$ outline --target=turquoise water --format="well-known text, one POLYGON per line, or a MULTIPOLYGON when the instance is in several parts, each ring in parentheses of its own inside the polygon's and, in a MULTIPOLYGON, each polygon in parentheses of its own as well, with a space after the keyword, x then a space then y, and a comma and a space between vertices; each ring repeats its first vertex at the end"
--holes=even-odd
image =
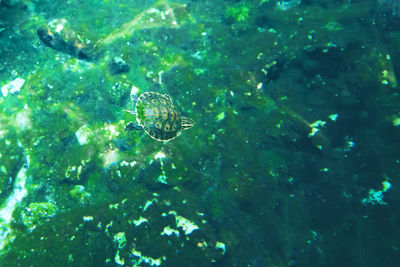
MULTIPOLYGON (((320 1, 309 0, 207 1, 75 1, 42 1, 2 0, 0 8, 0 266, 396 266, 400 263, 399 202, 398 186, 400 169, 399 142, 400 130, 399 87, 396 77, 399 73, 400 5, 396 0, 320 1), (134 113, 136 99, 144 92, 167 94, 181 116, 192 118, 195 125, 168 142, 154 140, 143 130, 124 131, 129 122, 139 123, 134 113)), ((163 128, 171 120, 160 120, 163 128)))

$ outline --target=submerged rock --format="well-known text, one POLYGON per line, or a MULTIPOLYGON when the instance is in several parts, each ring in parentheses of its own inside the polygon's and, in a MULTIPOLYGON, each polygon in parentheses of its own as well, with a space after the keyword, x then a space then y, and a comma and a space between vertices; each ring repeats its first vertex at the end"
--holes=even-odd
POLYGON ((25 80, 21 78, 16 78, 16 79, 1 87, 1 91, 4 97, 5 97, 10 93, 12 94, 17 92, 21 89, 25 82, 25 80))
POLYGON ((114 57, 111 61, 109 65, 110 74, 115 75, 129 72, 129 66, 126 62, 125 60, 120 57, 114 57))
POLYGON ((70 55, 84 60, 92 60, 94 56, 91 50, 92 49, 90 40, 85 39, 73 31, 66 19, 56 19, 53 20, 43 27, 40 27, 37 31, 37 33, 42 42, 53 49, 70 55))

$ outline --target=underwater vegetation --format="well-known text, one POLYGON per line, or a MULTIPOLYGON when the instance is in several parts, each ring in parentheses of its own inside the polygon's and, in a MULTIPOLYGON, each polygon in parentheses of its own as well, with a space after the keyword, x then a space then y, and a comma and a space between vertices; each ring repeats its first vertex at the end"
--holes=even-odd
POLYGON ((400 30, 397 26, 399 7, 397 1, 383 0, 348 1, 286 1, 270 0, 248 1, 99 1, 44 1, 2 0, 0 8, 0 266, 395 266, 400 263, 399 250, 399 150, 400 118, 398 85, 400 30), (193 119, 194 125, 182 134, 177 130, 166 138, 160 138, 150 130, 169 131, 172 126, 186 128, 193 122, 174 120, 183 116, 193 119), (147 92, 153 92, 153 103, 147 92))

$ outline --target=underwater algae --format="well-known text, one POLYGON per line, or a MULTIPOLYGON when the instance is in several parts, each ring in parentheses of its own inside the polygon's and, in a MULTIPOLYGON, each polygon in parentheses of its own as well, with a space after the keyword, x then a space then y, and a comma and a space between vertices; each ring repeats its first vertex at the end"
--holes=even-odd
POLYGON ((396 185, 398 180, 398 99, 396 73, 398 62, 394 47, 399 35, 393 24, 380 24, 381 15, 374 1, 187 1, 183 4, 166 1, 96 1, 97 8, 79 1, 42 3, 19 1, 14 5, 1 1, 0 12, 15 11, 8 21, 1 21, 1 56, 0 80, 7 93, 0 99, 0 140, 1 264, 7 266, 81 266, 311 266, 337 265, 348 266, 390 266, 398 262, 396 226, 398 222, 396 185), (123 110, 132 108, 129 96, 132 91, 138 94, 153 91, 169 95, 178 109, 194 119, 196 125, 170 142, 157 142, 141 131, 125 132, 125 125, 136 118, 123 110), (55 19, 66 19, 71 35, 60 35, 58 46, 45 44, 36 33, 55 19), (80 43, 87 45, 88 58, 79 60, 80 43))
MULTIPOLYGON (((11 104, 12 109, 24 114, 25 126, 19 134, 14 134, 28 159, 25 163, 28 169, 26 190, 30 193, 23 199, 29 204, 13 211, 21 215, 11 221, 4 221, 4 227, 12 227, 13 231, 6 232, 2 244, 2 263, 13 263, 17 257, 21 265, 48 265, 83 264, 87 263, 100 265, 117 264, 140 264, 144 262, 153 265, 159 265, 167 259, 177 257, 175 247, 181 247, 183 255, 192 255, 188 251, 196 251, 199 262, 217 258, 224 253, 224 244, 214 239, 207 226, 207 222, 200 208, 190 204, 191 208, 174 210, 172 203, 191 203, 190 193, 184 194, 184 199, 177 200, 175 194, 181 189, 167 185, 166 197, 159 198, 157 183, 178 182, 165 180, 168 176, 179 177, 185 176, 167 159, 161 147, 147 141, 148 146, 137 146, 140 135, 125 136, 123 119, 116 123, 97 122, 96 115, 107 121, 123 115, 122 108, 118 111, 112 107, 113 103, 120 106, 127 104, 132 83, 124 77, 112 77, 108 71, 108 66, 101 59, 97 62, 82 62, 66 58, 66 62, 44 64, 27 77, 22 88, 26 93, 8 95, 22 99, 26 106, 12 108, 12 102, 5 101, 5 105, 11 104), (60 244, 66 242, 61 255, 59 249, 52 250, 48 245, 55 242, 60 244), (78 245, 85 241, 90 248, 84 253, 78 245), (8 240, 12 240, 11 251, 5 252, 8 240), (29 248, 37 242, 39 237, 43 245, 36 244, 34 252, 29 248), (124 218, 121 226, 112 219, 124 218), (143 187, 142 183, 153 184, 150 188, 143 187), (197 236, 187 244, 189 235, 197 236), (93 229, 89 231, 84 224, 90 224, 93 229), (108 87, 104 96, 101 89, 108 87), (82 235, 78 233, 79 228, 83 228, 82 235), (144 165, 148 171, 143 175, 144 165), (54 229, 49 231, 49 225, 53 225, 54 229), (84 215, 75 216, 84 210, 84 215), (111 242, 109 247, 102 242, 111 242), (135 154, 141 154, 136 160, 135 154), (128 204, 130 199, 136 202, 128 204), (198 225, 205 225, 200 230, 198 225), (93 84, 96 80, 101 83, 93 84), (87 88, 93 89, 88 93, 87 88), (61 213, 66 216, 58 217, 61 213), (131 242, 138 239, 143 241, 131 242)), ((51 47, 67 54, 77 55, 70 49, 57 49, 74 44, 61 41, 51 47)), ((73 33, 58 38, 78 38, 73 33)), ((172 66, 165 57, 166 71, 172 66)), ((180 258, 180 262, 191 261, 191 256, 187 260, 180 258)), ((151 10, 157 11, 158 3, 151 10)), ((12 162, 5 167, 12 169, 12 162)), ((172 54, 167 57, 175 60, 172 54)), ((175 8, 183 5, 173 4, 175 8)), ((151 27, 160 27, 159 23, 151 27)))

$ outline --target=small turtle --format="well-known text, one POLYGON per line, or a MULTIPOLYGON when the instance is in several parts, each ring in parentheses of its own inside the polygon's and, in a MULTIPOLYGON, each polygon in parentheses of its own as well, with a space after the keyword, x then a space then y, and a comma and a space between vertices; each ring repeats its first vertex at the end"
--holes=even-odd
POLYGON ((125 126, 125 131, 134 130, 143 130, 152 138, 159 141, 168 141, 173 139, 181 134, 182 130, 185 130, 195 125, 192 119, 186 117, 182 117, 177 108, 176 108, 167 94, 162 94, 155 92, 144 92, 135 100, 135 96, 131 96, 132 101, 135 106, 135 111, 125 110, 128 112, 136 116, 137 124, 130 122, 125 126))

